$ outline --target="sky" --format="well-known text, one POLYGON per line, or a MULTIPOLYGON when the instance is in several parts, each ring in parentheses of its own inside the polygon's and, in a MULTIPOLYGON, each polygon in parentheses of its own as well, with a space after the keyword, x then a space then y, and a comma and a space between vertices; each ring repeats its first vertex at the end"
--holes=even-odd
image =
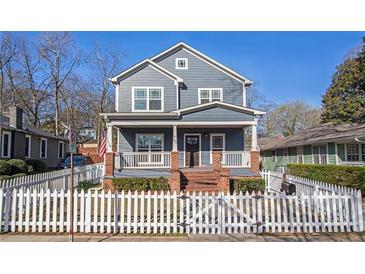
MULTIPOLYGON (((122 66, 127 68, 144 59, 152 56, 164 50, 181 41, 186 43, 219 62, 231 68, 249 79, 254 81, 255 87, 264 97, 277 103, 302 100, 318 108, 321 104, 321 98, 330 84, 332 76, 336 68, 352 50, 361 45, 361 39, 365 36, 365 32, 73 32, 75 38, 81 49, 86 52, 91 50, 96 41, 120 48, 125 55, 122 66)), ((25 35, 34 36, 40 34, 32 32, 25 35)))

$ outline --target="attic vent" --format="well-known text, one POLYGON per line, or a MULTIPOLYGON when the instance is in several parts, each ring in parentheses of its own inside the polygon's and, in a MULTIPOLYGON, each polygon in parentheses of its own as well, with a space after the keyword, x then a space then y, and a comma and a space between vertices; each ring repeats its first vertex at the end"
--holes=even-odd
POLYGON ((179 69, 181 70, 186 69, 184 70, 188 69, 188 59, 186 58, 176 58, 176 67, 177 71, 179 69))

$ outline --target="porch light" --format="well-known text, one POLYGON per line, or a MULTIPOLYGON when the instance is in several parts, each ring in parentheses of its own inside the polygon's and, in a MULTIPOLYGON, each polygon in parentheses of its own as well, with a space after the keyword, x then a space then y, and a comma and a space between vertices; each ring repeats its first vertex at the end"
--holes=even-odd
POLYGON ((208 137, 208 133, 204 132, 204 137, 207 138, 208 137))

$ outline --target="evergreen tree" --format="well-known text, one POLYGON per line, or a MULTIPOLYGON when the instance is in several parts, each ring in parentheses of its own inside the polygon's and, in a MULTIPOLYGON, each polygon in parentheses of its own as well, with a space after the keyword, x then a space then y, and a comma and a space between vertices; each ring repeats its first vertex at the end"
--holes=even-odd
POLYGON ((341 64, 337 68, 337 72, 333 75, 332 82, 326 93, 322 98, 323 111, 321 117, 323 122, 344 123, 365 123, 365 37, 363 37, 362 45, 359 51, 348 58, 341 64))

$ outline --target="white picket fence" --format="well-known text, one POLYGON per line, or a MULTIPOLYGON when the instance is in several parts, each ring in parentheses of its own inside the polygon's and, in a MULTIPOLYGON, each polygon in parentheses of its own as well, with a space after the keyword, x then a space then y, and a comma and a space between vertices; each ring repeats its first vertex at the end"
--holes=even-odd
MULTIPOLYGON (((62 189, 67 190, 70 183, 70 169, 63 169, 55 171, 42 173, 26 176, 19 177, 6 180, 0 181, 0 188, 4 191, 11 190, 14 188, 18 189, 22 188, 24 189, 28 188, 32 191, 33 189, 40 190, 55 189, 60 190, 62 189)), ((101 163, 79 167, 75 167, 74 174, 74 186, 77 186, 80 181, 88 180, 92 180, 98 183, 102 180, 104 165, 101 163)))
POLYGON ((310 195, 301 194, 294 196, 286 196, 285 194, 263 193, 216 194, 188 193, 127 192, 115 193, 100 191, 74 192, 74 211, 71 213, 71 192, 53 191, 15 189, 5 192, 0 188, 0 232, 69 232, 72 213, 74 217, 74 231, 81 233, 189 233, 198 234, 289 232, 337 232, 364 231, 363 226, 361 196, 360 192, 355 195, 321 193, 310 195))
MULTIPOLYGON (((358 191, 357 189, 348 187, 344 187, 339 185, 321 182, 322 181, 313 180, 287 174, 286 177, 286 181, 295 185, 296 189, 296 193, 303 193, 306 195, 312 195, 320 191, 331 194, 333 193, 338 194, 342 194, 357 195, 358 191)), ((264 171, 260 172, 263 179, 264 178, 266 183, 266 187, 269 192, 273 191, 274 192, 280 192, 282 181, 283 183, 284 173, 277 172, 273 171, 264 171)))

